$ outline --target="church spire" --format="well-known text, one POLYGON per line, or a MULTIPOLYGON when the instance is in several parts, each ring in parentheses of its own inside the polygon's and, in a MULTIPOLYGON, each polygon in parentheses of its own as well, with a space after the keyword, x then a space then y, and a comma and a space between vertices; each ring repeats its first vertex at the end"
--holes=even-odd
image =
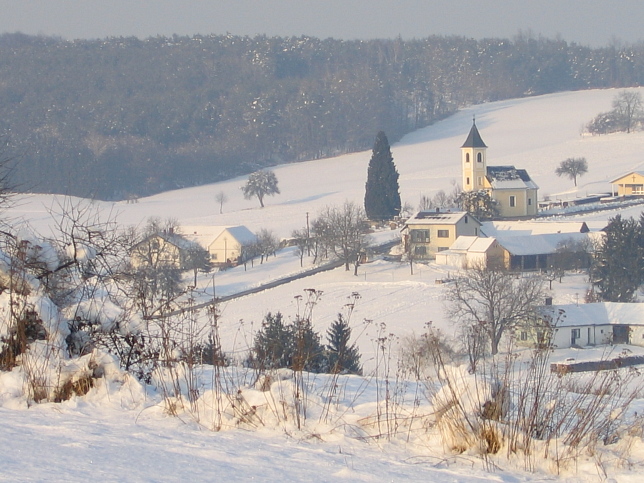
POLYGON ((476 125, 475 121, 475 117, 473 115, 473 124, 466 140, 462 147, 463 148, 487 148, 481 137, 476 125))

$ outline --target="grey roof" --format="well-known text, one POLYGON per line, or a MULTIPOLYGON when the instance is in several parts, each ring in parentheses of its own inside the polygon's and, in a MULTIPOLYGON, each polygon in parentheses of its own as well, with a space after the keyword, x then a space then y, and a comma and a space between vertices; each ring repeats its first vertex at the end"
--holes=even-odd
POLYGON ((487 178, 493 189, 517 189, 521 188, 538 189, 538 186, 534 183, 525 169, 518 169, 513 166, 487 166, 487 178))
POLYGON ((467 216, 480 226, 480 222, 476 218, 464 211, 447 212, 427 211, 420 211, 406 221, 405 225, 444 225, 448 224, 455 225, 462 219, 467 216))
POLYGON ((485 148, 487 147, 483 141, 474 121, 473 124, 466 140, 462 147, 465 148, 485 148))

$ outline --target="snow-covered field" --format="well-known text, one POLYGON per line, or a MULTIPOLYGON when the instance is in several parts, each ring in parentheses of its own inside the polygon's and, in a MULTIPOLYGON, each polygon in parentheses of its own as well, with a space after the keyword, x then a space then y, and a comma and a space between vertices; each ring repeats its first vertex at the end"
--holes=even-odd
MULTIPOLYGON (((0 378, 0 443, 0 478, 7 481, 80 480, 90 477, 110 481, 248 481, 506 481, 540 481, 557 479, 541 465, 536 473, 526 473, 502 458, 496 472, 487 472, 478 456, 448 456, 433 440, 416 439, 384 441, 353 437, 345 428, 313 424, 304 432, 279 424, 256 430, 209 431, 189 416, 174 418, 164 414, 159 394, 132 381, 95 388, 87 396, 59 404, 27 405, 14 396, 16 381, 0 378)), ((460 148, 470 128, 473 114, 488 149, 488 164, 524 167, 540 187, 539 195, 568 199, 612 189, 608 181, 643 165, 644 132, 592 137, 581 135, 582 126, 598 113, 609 110, 616 90, 563 93, 473 106, 437 124, 410 134, 391 147, 400 176, 401 199, 416 206, 422 195, 432 196, 439 190, 451 191, 453 182, 460 183, 460 148), (555 166, 568 157, 586 157, 590 169, 574 189, 571 180, 554 176, 555 166)), ((244 356, 265 313, 281 311, 288 319, 298 313, 298 299, 308 288, 324 292, 313 312, 314 327, 322 334, 354 293, 360 294, 351 321, 367 374, 377 366, 378 339, 386 336, 394 354, 409 336, 422 334, 429 322, 446 334, 455 336, 455 328, 444 316, 443 287, 435 281, 449 277, 449 268, 417 264, 412 275, 408 264, 378 260, 361 266, 357 277, 341 268, 295 281, 264 292, 226 302, 221 308, 222 349, 240 360, 244 356)), ((325 206, 349 201, 362 202, 370 151, 335 158, 275 167, 282 194, 265 199, 266 208, 260 209, 256 200, 244 200, 240 188, 245 179, 239 178, 212 185, 167 192, 131 203, 92 203, 124 225, 143 225, 148 217, 174 218, 182 225, 245 225, 253 231, 268 227, 279 237, 287 237, 325 206), (223 190, 228 197, 221 215, 214 196, 223 190)), ((203 277, 198 284, 210 294, 226 295, 302 270, 293 250, 288 248, 266 263, 245 270, 241 267, 203 277)), ((21 195, 6 215, 19 227, 29 226, 43 234, 49 234, 63 197, 44 195, 21 195)), ((582 273, 553 284, 554 303, 582 302, 588 283, 582 273)), ((609 477, 619 482, 640 481, 644 465, 642 442, 634 446, 629 465, 610 464, 609 477)), ((639 217, 642 206, 571 216, 598 230, 614 214, 639 217)), ((564 472, 565 481, 602 480, 595 464, 582 459, 577 467, 564 472)), ((363 404, 350 406, 357 419, 370 417, 374 409, 373 388, 362 393, 363 404)), ((347 378, 347 399, 363 390, 360 378, 347 378)), ((589 351, 559 351, 554 358, 588 358, 589 351)), ((382 240, 399 236, 394 229, 376 234, 382 240)))

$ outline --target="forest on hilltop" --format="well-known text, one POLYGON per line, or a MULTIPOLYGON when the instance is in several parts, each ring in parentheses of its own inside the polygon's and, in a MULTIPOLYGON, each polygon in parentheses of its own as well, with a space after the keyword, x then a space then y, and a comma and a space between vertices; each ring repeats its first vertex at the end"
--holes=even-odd
POLYGON ((555 39, 519 35, 512 39, 475 39, 436 36, 423 39, 351 41, 305 37, 284 37, 218 35, 185 37, 121 38, 71 41, 17 33, 0 35, 0 134, 7 143, 4 153, 16 160, 13 183, 21 190, 107 199, 122 199, 221 180, 276 164, 330 156, 370 148, 378 131, 385 131, 392 143, 410 131, 426 126, 469 104, 576 89, 637 86, 644 84, 644 44, 593 49, 555 39))

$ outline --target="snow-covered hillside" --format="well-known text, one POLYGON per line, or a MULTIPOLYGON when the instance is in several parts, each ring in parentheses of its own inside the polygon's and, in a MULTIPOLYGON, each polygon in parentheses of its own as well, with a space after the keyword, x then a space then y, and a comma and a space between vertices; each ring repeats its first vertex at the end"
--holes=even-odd
MULTIPOLYGON (((238 431, 215 433, 200 430, 198 425, 164 416, 154 395, 134 386, 127 390, 110 388, 58 405, 46 404, 23 411, 14 409, 24 407, 7 396, 1 397, 12 409, 0 408, 3 430, 0 439, 9 450, 0 453, 0 478, 32 480, 56 479, 79 480, 91 475, 105 480, 166 481, 192 480, 377 481, 540 481, 554 477, 543 473, 529 474, 519 471, 488 474, 474 455, 442 459, 440 448, 406 447, 400 442, 367 443, 349 438, 345 432, 326 429, 325 436, 299 433, 286 438, 291 426, 251 433, 238 431), (46 450, 25 457, 35 442, 46 450)), ((540 188, 539 196, 570 198, 612 189, 608 181, 643 164, 644 132, 591 137, 581 135, 583 125, 600 112, 609 110, 617 89, 562 93, 474 106, 436 124, 410 134, 391 147, 399 174, 402 200, 416 207, 422 195, 431 196, 439 190, 451 191, 453 182, 460 183, 460 148, 470 128, 473 115, 488 149, 489 165, 511 165, 527 169, 540 188), (554 176, 555 166, 568 157, 586 157, 590 169, 574 189, 571 180, 554 176)), ((322 334, 355 292, 360 294, 351 321, 367 373, 376 367, 384 338, 395 357, 406 338, 423 333, 428 322, 452 337, 457 333, 444 314, 442 286, 435 281, 451 276, 448 268, 419 264, 411 275, 408 264, 378 261, 361 266, 357 277, 340 268, 222 304, 220 326, 223 349, 234 357, 243 358, 265 313, 281 311, 289 319, 301 310, 299 297, 309 288, 324 292, 313 312, 314 327, 322 334)), ((286 238, 324 207, 349 200, 362 203, 370 151, 335 158, 275 167, 281 194, 265 199, 266 208, 260 209, 257 200, 245 200, 240 189, 246 178, 164 193, 132 203, 93 202, 95 207, 124 225, 143 225, 148 217, 174 218, 182 225, 244 225, 254 231, 265 227, 286 238), (221 190, 228 196, 221 215, 215 197, 221 190)), ((201 278, 199 283, 211 294, 226 295, 302 270, 293 250, 286 250, 259 267, 235 269, 201 278)), ((64 197, 34 194, 20 196, 6 215, 20 229, 28 226, 48 236, 64 197)), ((555 303, 573 303, 583 297, 587 283, 583 275, 570 275, 553 285, 555 303)), ((644 451, 637 446, 633 466, 610 475, 617 481, 636 481, 644 461, 644 451)), ((620 209, 576 217, 599 226, 620 209)), ((580 474, 568 473, 572 481, 586 480, 595 467, 580 465, 580 474)), ((366 417, 375 404, 373 400, 350 410, 366 417)), ((15 381, 0 378, 0 388, 16 392, 15 381)), ((640 216, 641 206, 622 210, 625 216, 640 216)), ((357 394, 364 389, 354 379, 346 385, 357 394)), ((395 230, 377 235, 384 239, 398 236, 395 230)), ((573 351, 565 351, 558 358, 576 357, 573 351)))
MULTIPOLYGON (((573 196, 610 190, 609 180, 637 167, 644 162, 641 156, 641 146, 644 142, 644 132, 598 136, 581 136, 582 126, 599 113, 609 110, 618 90, 594 90, 554 94, 537 97, 491 103, 468 108, 447 119, 408 135, 392 146, 394 161, 400 174, 401 199, 416 207, 422 195, 432 195, 439 190, 451 191, 452 183, 461 181, 460 149, 470 129, 473 115, 488 148, 487 160, 490 165, 513 165, 526 169, 540 187, 540 197, 547 195, 573 196), (586 157, 590 170, 582 177, 576 190, 569 179, 555 177, 554 172, 558 164, 567 157, 586 157)), ((275 168, 281 194, 266 199, 266 208, 260 209, 257 200, 245 200, 240 189, 246 179, 242 177, 216 184, 168 192, 139 200, 135 203, 96 203, 114 212, 122 224, 142 224, 149 216, 174 217, 183 225, 246 225, 252 230, 269 227, 280 237, 288 237, 292 230, 305 226, 307 212, 313 217, 323 206, 339 204, 347 199, 362 203, 370 151, 333 158, 279 166, 275 168), (221 215, 215 197, 221 190, 228 196, 221 215)), ((28 220, 38 229, 46 232, 50 222, 47 210, 55 206, 55 196, 29 195, 20 198, 10 215, 28 220)))

